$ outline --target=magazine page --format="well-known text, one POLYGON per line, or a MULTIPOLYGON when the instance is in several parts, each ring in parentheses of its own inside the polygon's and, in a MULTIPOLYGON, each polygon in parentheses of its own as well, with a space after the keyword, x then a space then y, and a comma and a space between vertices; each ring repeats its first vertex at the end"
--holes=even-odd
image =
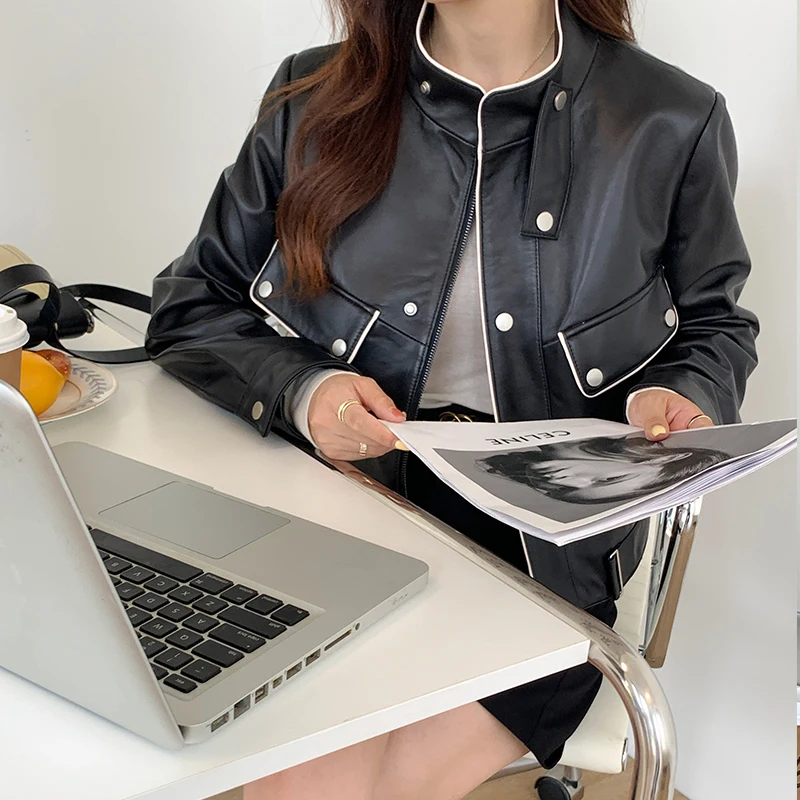
POLYGON ((594 419, 575 419, 506 423, 455 423, 421 422, 389 423, 388 427, 444 481, 472 503, 496 518, 560 545, 644 517, 707 492, 742 475, 794 445, 796 438, 795 420, 705 428, 675 433, 660 443, 647 442, 642 431, 631 426, 594 419))

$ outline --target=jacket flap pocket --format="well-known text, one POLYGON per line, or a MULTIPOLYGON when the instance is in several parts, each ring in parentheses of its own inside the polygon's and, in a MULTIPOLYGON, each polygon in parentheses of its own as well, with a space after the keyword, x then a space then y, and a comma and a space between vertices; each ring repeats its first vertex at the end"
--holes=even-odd
POLYGON ((276 243, 259 274, 251 285, 250 295, 253 302, 282 326, 290 336, 305 338, 348 363, 352 362, 370 330, 380 315, 379 311, 371 308, 361 301, 334 285, 322 296, 308 300, 299 300, 283 289, 285 282, 285 271, 282 257, 276 243))
POLYGON ((661 269, 644 287, 618 305, 590 319, 559 332, 558 336, 576 382, 582 394, 587 397, 596 397, 628 378, 652 360, 666 345, 678 330, 677 311, 661 269))

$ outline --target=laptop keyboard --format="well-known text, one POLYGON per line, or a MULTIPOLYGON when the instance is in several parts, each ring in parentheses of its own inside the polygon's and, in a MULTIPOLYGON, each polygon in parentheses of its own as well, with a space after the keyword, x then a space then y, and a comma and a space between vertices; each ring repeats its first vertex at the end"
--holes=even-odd
POLYGON ((158 680, 181 693, 188 694, 260 648, 309 616, 308 611, 195 567, 98 529, 91 529, 91 534, 125 608, 131 624, 136 628, 140 643, 158 680))

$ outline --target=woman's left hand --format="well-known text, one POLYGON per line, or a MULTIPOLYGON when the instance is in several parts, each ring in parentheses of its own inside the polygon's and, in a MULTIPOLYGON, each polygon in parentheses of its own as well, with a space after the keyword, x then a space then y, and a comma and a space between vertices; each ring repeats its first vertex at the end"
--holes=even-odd
POLYGON ((660 441, 668 437, 671 432, 689 429, 690 423, 692 428, 711 427, 714 423, 697 405, 680 395, 663 389, 653 388, 638 393, 632 400, 628 409, 628 419, 631 425, 643 428, 649 441, 660 441))

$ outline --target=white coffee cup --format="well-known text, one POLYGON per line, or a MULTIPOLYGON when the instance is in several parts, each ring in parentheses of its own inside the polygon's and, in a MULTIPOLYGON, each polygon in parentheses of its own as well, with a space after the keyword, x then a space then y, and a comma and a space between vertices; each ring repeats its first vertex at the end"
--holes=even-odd
POLYGON ((0 379, 17 389, 20 385, 21 357, 22 348, 29 341, 29 335, 26 324, 18 318, 15 310, 7 306, 0 305, 0 379))

